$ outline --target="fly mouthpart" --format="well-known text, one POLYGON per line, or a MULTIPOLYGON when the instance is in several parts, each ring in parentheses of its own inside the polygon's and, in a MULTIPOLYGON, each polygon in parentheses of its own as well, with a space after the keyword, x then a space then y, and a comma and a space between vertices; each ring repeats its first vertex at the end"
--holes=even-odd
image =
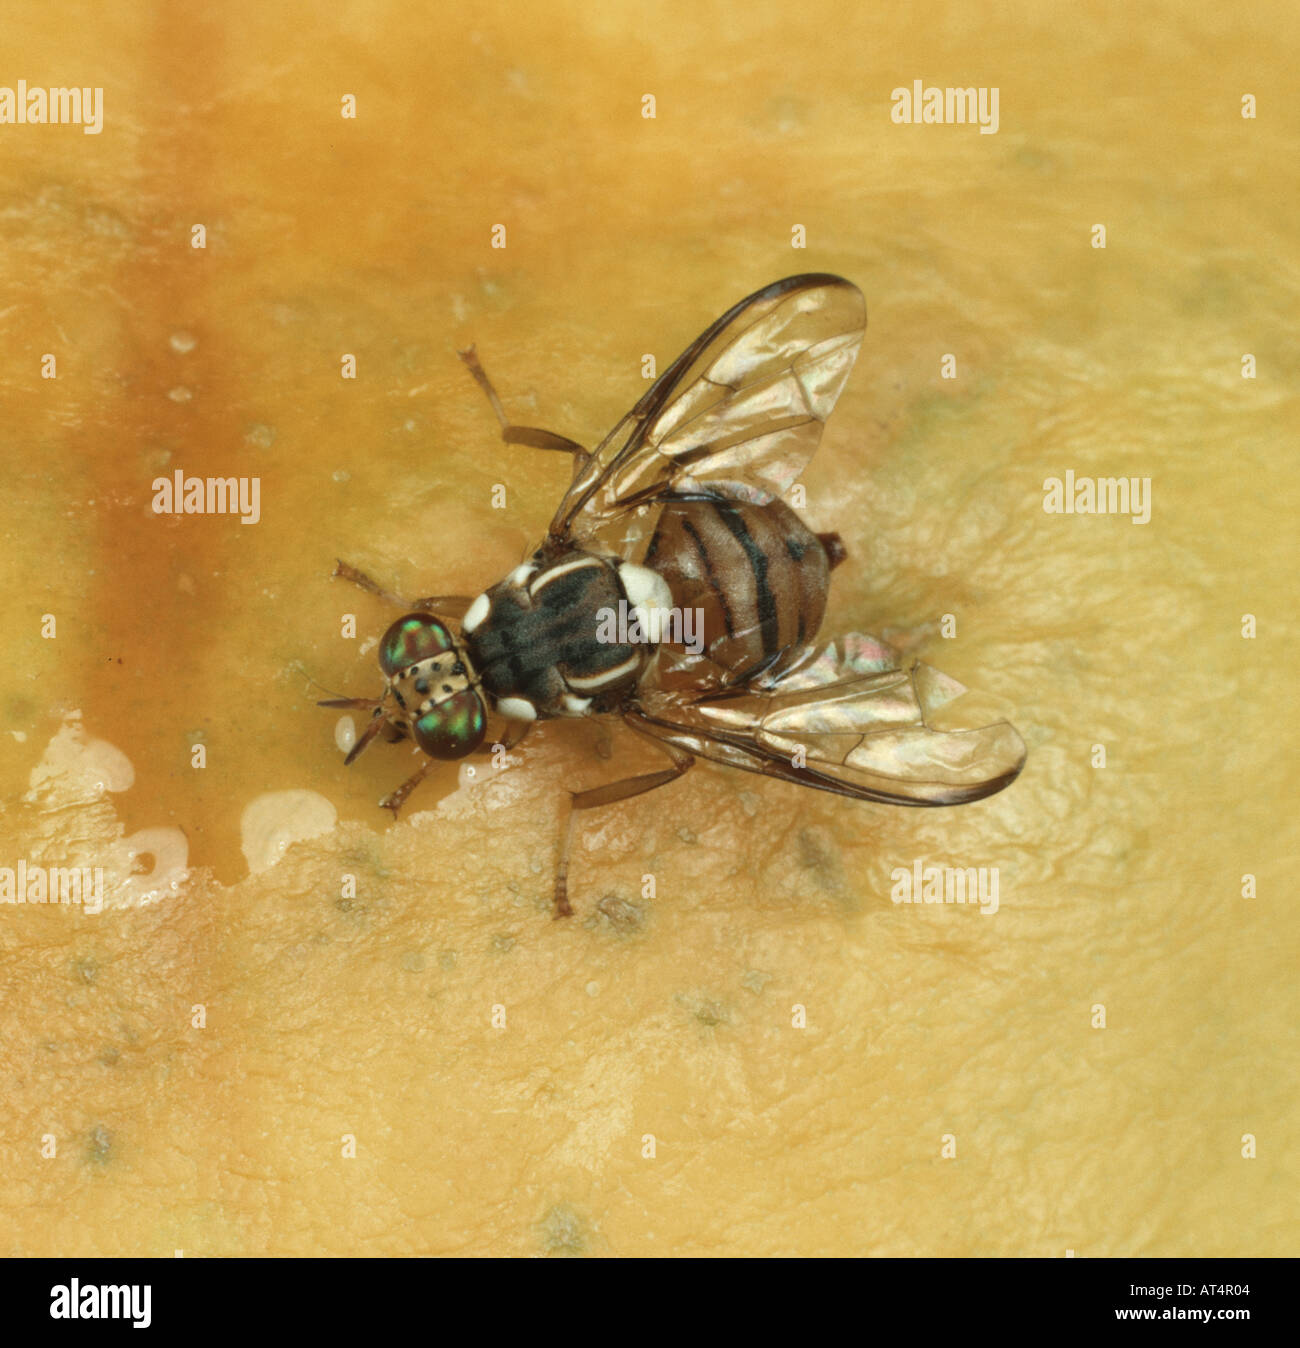
POLYGON ((362 710, 370 712, 370 719, 364 730, 344 759, 344 766, 350 765, 386 724, 383 704, 389 694, 387 689, 379 701, 368 698, 347 698, 323 700, 316 703, 320 707, 351 710, 362 710))
POLYGON ((384 715, 382 704, 362 703, 373 708, 371 718, 363 731, 344 759, 344 766, 350 765, 369 744, 387 723, 387 719, 384 715))

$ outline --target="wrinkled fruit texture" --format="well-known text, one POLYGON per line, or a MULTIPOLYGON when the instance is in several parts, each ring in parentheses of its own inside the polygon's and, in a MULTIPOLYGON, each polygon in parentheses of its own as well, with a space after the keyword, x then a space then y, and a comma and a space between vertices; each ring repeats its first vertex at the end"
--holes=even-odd
POLYGON ((2 905, 0 1222, 6 1254, 126 1254, 1283 1254, 1295 1250, 1294 548, 1297 339, 1295 16, 1283 5, 1223 21, 1167 4, 1143 12, 1026 6, 992 29, 969 7, 931 14, 764 0, 716 24, 687 7, 664 25, 574 3, 430 11, 376 2, 310 25, 281 5, 86 10, 75 26, 32 6, 0 36, 5 78, 105 86, 105 129, 0 127, 0 444, 6 493, 1 864, 101 864, 110 894, 103 914, 2 905), (1030 745, 1024 776, 1003 796, 955 811, 893 811, 702 766, 666 791, 589 816, 572 859, 573 920, 549 917, 559 792, 659 765, 613 726, 550 727, 473 782, 439 768, 394 826, 374 803, 417 765, 407 746, 374 745, 346 773, 323 697, 377 692, 374 641, 395 612, 327 577, 340 555, 405 594, 478 592, 518 562, 540 533, 568 475, 562 456, 506 447, 454 350, 474 341, 513 418, 594 442, 640 394, 645 353, 663 365, 715 316, 756 285, 797 270, 836 270, 862 286, 871 316, 862 355, 805 482, 809 524, 844 537, 826 628, 891 634, 1010 714, 1030 745), (1000 86, 1000 130, 892 124, 889 92, 916 79, 1000 86), (260 477, 261 520, 151 514, 152 479, 176 471, 260 477), (915 863, 999 868, 999 911, 892 903, 891 871, 915 863), (1043 479, 1065 474, 1151 478, 1151 520, 1044 513, 1043 479), (121 841, 142 833, 191 877, 148 903, 121 841), (30 777, 62 732, 63 766, 30 777))

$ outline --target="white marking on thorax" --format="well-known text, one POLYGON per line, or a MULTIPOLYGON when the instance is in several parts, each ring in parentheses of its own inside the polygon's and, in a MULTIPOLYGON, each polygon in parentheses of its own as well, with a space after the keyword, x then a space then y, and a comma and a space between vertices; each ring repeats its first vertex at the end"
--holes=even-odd
POLYGON ((526 699, 515 697, 504 697, 496 700, 496 708, 506 719, 521 721, 531 721, 536 719, 537 715, 534 705, 526 699))
POLYGON ((515 587, 522 588, 526 585, 529 579, 537 569, 536 563, 525 563, 514 569, 507 578, 509 583, 515 587))
POLYGON ((579 556, 558 564, 541 573, 529 586, 530 597, 534 599, 546 586, 563 576, 577 570, 595 568, 600 569, 605 565, 600 559, 589 556, 579 556))
POLYGON ((665 621, 669 618, 673 600, 671 591, 665 579, 652 569, 624 562, 619 568, 619 575, 629 602, 641 628, 650 642, 656 644, 661 643, 665 621))
POLYGON ((565 681, 570 689, 580 693, 595 692, 623 679, 636 670, 641 660, 641 653, 634 650, 630 656, 619 664, 611 668, 589 676, 565 675, 565 681))
POLYGON ((586 714, 591 705, 592 698, 577 697, 567 691, 563 696, 564 715, 578 717, 586 714))
POLYGON ((629 603, 634 607, 651 609, 658 608, 666 609, 672 606, 671 591, 665 579, 657 572, 649 568, 627 563, 620 565, 618 573, 629 603))
POLYGON ((462 631, 468 633, 478 627, 489 612, 490 602, 486 593, 481 593, 473 601, 462 620, 462 631))

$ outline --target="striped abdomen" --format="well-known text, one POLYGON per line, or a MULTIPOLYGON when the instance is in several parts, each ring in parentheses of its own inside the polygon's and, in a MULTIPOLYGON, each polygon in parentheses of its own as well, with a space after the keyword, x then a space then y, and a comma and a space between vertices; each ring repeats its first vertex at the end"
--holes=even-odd
POLYGON ((705 654, 723 675, 705 665, 693 669, 681 646, 664 645, 665 672, 688 673, 687 683, 710 685, 739 683, 763 670, 775 672, 805 643, 814 637, 824 616, 830 568, 844 557, 837 535, 815 536, 789 507, 777 498, 760 505, 728 496, 703 493, 670 501, 663 510, 644 562, 667 580, 676 608, 698 610, 702 616, 705 654))

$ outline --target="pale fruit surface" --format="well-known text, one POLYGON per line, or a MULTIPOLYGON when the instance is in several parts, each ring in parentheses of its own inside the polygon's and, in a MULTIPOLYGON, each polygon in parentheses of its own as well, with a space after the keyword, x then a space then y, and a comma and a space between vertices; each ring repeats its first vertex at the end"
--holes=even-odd
POLYGON ((0 125, 0 451, 6 512, 0 615, 0 864, 103 864, 120 899, 123 835, 181 829, 192 878, 159 901, 100 914, 0 905, 5 1014, 0 1031, 0 1244, 5 1254, 1284 1254, 1296 1252, 1295 438, 1300 276, 1295 10, 1031 5, 907 7, 757 0, 717 17, 695 5, 356 4, 315 14, 264 1, 217 6, 17 7, 0 33, 3 78, 105 87, 105 130, 0 125), (592 443, 640 396, 644 356, 663 366, 722 310, 764 282, 809 269, 837 271, 862 287, 871 317, 861 357, 806 479, 808 523, 844 538, 826 629, 894 634, 1016 721, 1030 748, 1026 772, 1008 793, 958 811, 891 811, 702 766, 668 789, 589 818, 572 861, 573 920, 550 920, 558 792, 658 766, 653 754, 612 727, 544 727, 506 770, 432 775, 396 826, 374 804, 416 766, 408 749, 377 745, 345 771, 326 697, 378 691, 374 642, 394 612, 327 577, 340 556, 406 594, 479 593, 527 556, 568 478, 563 457, 506 446, 454 351, 474 341, 512 416, 592 443), (152 480, 174 472, 259 477, 261 520, 151 514, 152 480), (892 123, 889 95, 914 81, 999 86, 1000 129, 892 123), (999 868, 999 911, 892 903, 892 873, 915 863, 999 868), (1066 474, 1150 478, 1151 520, 1043 513, 1043 480, 1066 474), (134 784, 98 798, 84 776, 29 782, 55 736, 72 725, 129 758, 134 784))

